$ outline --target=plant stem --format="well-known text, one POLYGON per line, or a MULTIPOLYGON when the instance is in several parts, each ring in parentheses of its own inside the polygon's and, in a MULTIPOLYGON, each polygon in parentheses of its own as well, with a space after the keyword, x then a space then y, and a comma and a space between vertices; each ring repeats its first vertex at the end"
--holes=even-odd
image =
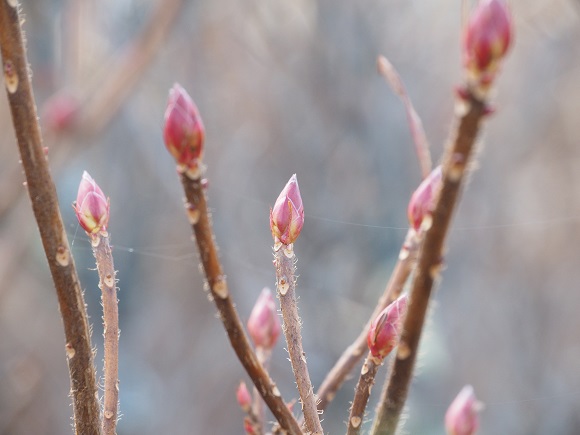
POLYGON ((283 328, 291 363, 301 400, 306 429, 308 433, 317 434, 322 434, 323 432, 318 413, 316 400, 307 367, 306 359, 302 344, 301 330, 301 321, 298 314, 295 291, 296 287, 295 270, 295 257, 292 244, 288 245, 280 244, 275 247, 275 262, 277 281, 277 293, 280 300, 280 305, 284 323, 283 328))
MULTIPOLYGON (((254 385, 254 393, 253 395, 254 401, 252 410, 260 427, 260 434, 264 433, 265 421, 265 412, 263 404, 263 400, 258 391, 254 385)), ((259 345, 256 349, 256 354, 259 361, 262 365, 266 371, 268 371, 271 357, 271 349, 267 349, 259 345)))
POLYGON ((91 237, 91 243, 96 260, 97 268, 100 280, 99 287, 102 292, 103 317, 104 325, 104 397, 102 422, 104 435, 115 435, 118 409, 118 356, 119 336, 118 313, 118 303, 116 291, 116 275, 108 235, 101 233, 91 237))
POLYGON ((200 258, 210 291, 231 344, 240 361, 269 408, 284 430, 291 435, 302 434, 300 426, 282 399, 278 389, 265 370, 251 347, 228 290, 226 278, 219 260, 205 194, 205 180, 188 178, 185 174, 180 174, 186 198, 186 211, 193 230, 198 248, 200 258))
POLYGON ((411 288, 409 305, 398 349, 388 381, 384 389, 372 430, 373 435, 394 434, 407 396, 429 300, 434 282, 439 278, 442 265, 444 244, 455 206, 457 202, 481 121, 487 113, 486 104, 467 92, 464 100, 457 103, 456 113, 459 118, 457 126, 454 130, 443 160, 443 175, 441 188, 432 217, 432 225, 427 229, 411 288))
POLYGON ((362 367, 360 376, 355 390, 355 394, 349 417, 347 424, 347 435, 359 435, 362 425, 365 411, 374 381, 377 372, 383 361, 373 357, 370 351, 362 367))
POLYGON ((372 322, 384 308, 396 299, 401 293, 415 263, 419 241, 416 239, 414 231, 409 230, 400 252, 398 261, 397 262, 386 287, 367 323, 357 338, 343 353, 325 378, 318 390, 317 395, 319 399, 318 410, 324 410, 334 398, 336 393, 341 386, 348 375, 364 355, 366 350, 368 349, 367 340, 368 331, 372 322))
POLYGON ((84 300, 59 209, 55 186, 50 174, 42 144, 36 109, 29 77, 28 63, 24 47, 20 25, 21 21, 16 0, 0 1, 0 45, 3 63, 4 79, 30 198, 53 280, 55 285, 65 332, 67 358, 71 383, 71 394, 73 398, 74 421, 76 434, 95 435, 100 434, 100 418, 89 326, 84 300))

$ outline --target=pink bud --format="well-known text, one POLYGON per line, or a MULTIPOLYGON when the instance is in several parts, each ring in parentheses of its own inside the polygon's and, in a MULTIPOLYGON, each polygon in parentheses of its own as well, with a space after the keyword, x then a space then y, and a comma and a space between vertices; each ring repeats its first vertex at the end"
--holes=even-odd
POLYGON ((513 37, 512 20, 509 10, 504 0, 481 0, 471 16, 464 32, 463 51, 465 65, 469 72, 481 85, 489 86, 493 80, 498 69, 500 62, 507 52, 513 37))
POLYGON ((104 193, 88 173, 84 170, 78 192, 76 201, 73 205, 79 223, 86 232, 90 234, 95 234, 101 231, 105 231, 109 220, 109 200, 105 197, 104 193))
POLYGON ((261 293, 255 304, 248 321, 247 326, 250 335, 256 347, 261 347, 267 349, 271 349, 276 343, 281 331, 280 321, 277 312, 277 308, 270 288, 264 288, 261 293))
POLYGON ((49 130, 58 132, 63 131, 71 127, 77 119, 80 107, 80 103, 76 97, 67 93, 59 93, 54 95, 49 99, 45 103, 42 110, 44 122, 49 130))
POLYGON ((278 240, 283 244, 288 245, 294 242, 300 234, 304 221, 304 209, 297 181, 296 174, 294 174, 283 189, 270 212, 270 225, 273 237, 278 240))
POLYGON ((465 385, 451 404, 448 409, 445 416, 445 424, 448 435, 471 435, 475 434, 479 426, 479 419, 478 412, 482 405, 477 401, 472 385, 465 385))
POLYGON ((165 144, 168 150, 176 161, 181 171, 199 175, 203 153, 203 147, 205 132, 203 124, 198 110, 194 102, 185 90, 178 84, 174 84, 173 88, 170 90, 168 104, 165 113, 164 138, 165 144))
POLYGON ((252 398, 246 385, 242 380, 239 385, 236 393, 236 397, 239 405, 244 412, 248 412, 251 408, 252 404, 252 398))
POLYGON ((424 217, 431 214, 434 208, 436 195, 440 187, 442 178, 442 170, 441 166, 437 166, 421 183, 412 195, 408 207, 408 216, 410 224, 415 230, 419 230, 423 221, 424 217))
POLYGON ((258 432, 255 426, 255 424, 249 416, 244 417, 244 430, 247 435, 258 435, 258 432))
POLYGON ((367 337, 367 341, 369 349, 374 357, 382 359, 386 357, 398 343, 402 330, 404 318, 407 312, 408 296, 403 295, 386 307, 376 318, 372 323, 367 337))

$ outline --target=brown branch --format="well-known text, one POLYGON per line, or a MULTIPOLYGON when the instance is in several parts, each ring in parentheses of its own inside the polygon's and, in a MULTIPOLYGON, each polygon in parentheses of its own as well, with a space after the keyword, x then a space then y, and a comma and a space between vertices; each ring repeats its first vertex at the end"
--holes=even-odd
POLYGON ((357 338, 343 353, 328 374, 322 383, 317 393, 319 400, 318 409, 323 411, 334 398, 336 393, 341 386, 348 375, 364 355, 368 349, 367 342, 367 337, 368 331, 372 322, 384 308, 396 299, 401 293, 410 273, 414 266, 419 242, 416 238, 414 231, 410 230, 407 235, 399 255, 399 258, 386 287, 367 323, 357 338))
POLYGON ((91 243, 96 260, 97 268, 100 280, 99 284, 102 294, 104 333, 104 392, 102 426, 104 435, 116 435, 116 429, 118 406, 118 396, 119 392, 118 383, 119 330, 118 319, 118 303, 116 291, 116 275, 108 236, 102 232, 96 235, 91 235, 91 243))
POLYGON ((374 358, 370 352, 369 353, 362 367, 360 376, 355 390, 355 394, 349 417, 347 424, 347 435, 359 435, 362 425, 365 411, 374 381, 377 372, 383 361, 380 359, 374 358))
POLYGON ((485 102, 477 100, 469 91, 457 104, 458 125, 453 132, 443 160, 443 175, 441 188, 432 217, 432 225, 426 232, 411 288, 409 305, 397 354, 377 412, 372 431, 373 435, 394 434, 407 396, 428 304, 434 283, 439 277, 442 264, 445 239, 458 198, 479 129, 480 123, 487 113, 485 102))
POLYGON ((318 413, 316 400, 307 367, 305 352, 302 345, 301 324, 296 301, 295 257, 292 244, 288 245, 278 243, 274 250, 277 285, 277 293, 280 300, 280 306, 284 322, 283 329, 287 344, 287 348, 302 404, 306 430, 310 434, 322 434, 323 432, 318 413))
POLYGON ((27 182, 28 191, 57 294, 65 332, 67 358, 71 382, 71 391, 73 402, 75 429, 78 434, 100 435, 99 408, 88 320, 84 300, 60 213, 55 186, 50 174, 43 148, 29 76, 28 65, 20 27, 21 20, 16 0, 0 1, 0 42, 3 64, 4 78, 22 162, 27 182))
POLYGON ((293 435, 302 434, 300 426, 282 399, 278 389, 258 360, 256 355, 251 347, 229 293, 225 275, 219 260, 207 205, 204 186, 205 180, 188 178, 185 174, 180 174, 187 202, 186 209, 195 236, 200 258, 210 291, 217 308, 231 344, 240 361, 269 408, 284 430, 293 435))

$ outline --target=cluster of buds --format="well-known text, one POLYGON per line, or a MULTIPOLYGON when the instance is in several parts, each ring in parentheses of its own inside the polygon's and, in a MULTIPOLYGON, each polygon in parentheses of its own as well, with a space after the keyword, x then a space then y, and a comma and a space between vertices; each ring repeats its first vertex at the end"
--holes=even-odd
POLYGON ((270 227, 275 241, 286 245, 290 245, 298 238, 304 223, 304 209, 296 176, 295 173, 287 183, 277 199, 273 207, 270 211, 270 227))
POLYGON ((441 185, 442 175, 442 170, 441 166, 437 166, 421 183, 412 195, 408 207, 408 214, 409 222, 412 228, 417 231, 430 227, 431 219, 431 215, 435 206, 435 201, 441 185))
POLYGON ((471 15, 463 36, 463 51, 464 63, 470 83, 476 92, 485 94, 492 84, 502 61, 506 54, 513 38, 512 19, 508 8, 504 0, 481 0, 471 15))
POLYGON ((76 201, 73 205, 78 221, 82 228, 90 235, 95 235, 106 230, 109 219, 109 201, 101 189, 87 172, 84 171, 79 187, 76 201))
POLYGON ((408 296, 403 295, 386 307, 375 319, 372 323, 367 336, 367 343, 370 351, 374 358, 383 359, 389 354, 398 343, 402 332, 403 322, 407 312, 408 296))
POLYGON ((203 170, 202 158, 205 133, 204 127, 198 110, 194 102, 185 90, 179 84, 175 84, 170 91, 167 107, 165 112, 164 135, 164 140, 166 147, 177 163, 179 172, 183 173, 192 179, 199 179, 203 170))
POLYGON ((466 385, 460 392, 451 404, 448 409, 445 416, 445 425, 448 435, 472 435, 477 432, 479 425, 479 420, 478 411, 484 406, 476 399, 472 385, 466 385))
POLYGON ((280 334, 281 328, 279 317, 278 318, 276 304, 272 293, 269 288, 264 288, 258 298, 250 315, 247 325, 248 331, 256 347, 259 347, 268 350, 272 349, 276 343, 280 334))

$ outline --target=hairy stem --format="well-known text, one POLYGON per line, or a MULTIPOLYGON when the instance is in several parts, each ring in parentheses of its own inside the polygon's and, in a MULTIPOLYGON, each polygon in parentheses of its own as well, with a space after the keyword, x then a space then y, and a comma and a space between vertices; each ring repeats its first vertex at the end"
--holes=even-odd
POLYGON ((231 344, 240 361, 269 408, 284 430, 290 435, 302 434, 299 424, 285 404, 278 389, 265 370, 251 347, 236 310, 228 289, 226 278, 219 260, 217 248, 208 211, 205 193, 205 180, 188 178, 184 173, 180 175, 186 198, 186 211, 195 236, 200 258, 210 291, 231 344))
POLYGON ((317 392, 319 399, 318 409, 323 411, 334 398, 336 393, 343 383, 346 378, 363 356, 368 348, 367 343, 367 339, 368 331, 372 322, 385 307, 398 298, 414 266, 419 242, 415 236, 414 231, 409 231, 400 252, 398 261, 397 262, 386 287, 367 323, 357 338, 343 353, 327 375, 317 392))
POLYGON ((360 376, 355 390, 355 394, 349 417, 347 424, 347 435, 359 435, 363 421, 365 411, 377 371, 382 364, 382 360, 373 357, 370 351, 362 367, 360 376))
POLYGON ((118 304, 116 288, 115 270, 108 235, 101 233, 95 236, 91 236, 91 242, 96 260, 97 268, 100 280, 99 285, 102 292, 103 317, 104 325, 104 377, 103 430, 104 435, 115 435, 117 418, 118 402, 118 353, 119 337, 118 314, 118 304))
POLYGON ((280 305, 284 323, 283 328, 291 363, 301 400, 306 429, 308 433, 317 434, 322 434, 323 432, 318 413, 316 400, 307 367, 306 358, 302 345, 301 328, 301 321, 298 314, 295 291, 296 287, 295 270, 295 257, 292 245, 279 244, 275 250, 275 261, 277 284, 277 293, 280 300, 280 305))
MULTIPOLYGON (((256 387, 254 385, 253 404, 252 411, 255 416, 260 428, 260 434, 264 433, 265 414, 265 410, 263 404, 263 400, 260 395, 256 387)), ((271 356, 271 349, 265 349, 264 347, 258 346, 256 349, 257 358, 267 372, 269 369, 270 362, 271 356)))
POLYGON ((43 147, 34 99, 29 78, 28 64, 20 26, 21 21, 16 0, 10 1, 0 1, 0 45, 3 63, 4 81, 6 88, 14 126, 33 210, 40 233, 43 245, 56 290, 65 333, 67 358, 71 383, 75 429, 77 434, 90 435, 100 434, 100 417, 92 349, 90 338, 88 318, 80 285, 59 209, 55 186, 50 174, 43 147))
POLYGON ((426 231, 410 293, 410 300, 398 349, 388 381, 384 389, 372 430, 373 435, 380 435, 394 434, 406 399, 417 355, 418 347, 432 289, 435 281, 439 278, 443 260, 444 243, 470 159, 481 121, 487 113, 485 102, 480 101, 469 93, 463 101, 457 102, 458 122, 453 132, 443 160, 442 184, 432 217, 432 225, 426 231))

